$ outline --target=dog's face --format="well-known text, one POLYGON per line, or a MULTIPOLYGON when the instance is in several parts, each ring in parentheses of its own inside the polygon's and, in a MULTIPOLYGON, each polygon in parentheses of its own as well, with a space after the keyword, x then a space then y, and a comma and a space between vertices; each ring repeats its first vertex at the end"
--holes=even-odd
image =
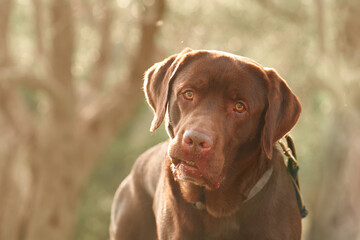
POLYGON ((283 80, 272 70, 265 69, 250 59, 215 51, 193 51, 188 49, 157 64, 148 70, 145 79, 145 91, 148 101, 155 113, 152 130, 156 129, 167 114, 167 130, 171 139, 169 145, 168 154, 172 162, 171 168, 175 179, 204 187, 209 190, 218 189, 236 162, 237 166, 248 155, 256 153, 262 153, 271 159, 273 144, 293 127, 297 120, 300 112, 300 104, 283 80))
POLYGON ((173 172, 176 178, 183 181, 188 181, 211 188, 218 188, 226 175, 226 169, 237 156, 240 150, 259 138, 260 131, 259 127, 262 113, 266 105, 266 93, 264 83, 258 80, 257 72, 241 62, 232 60, 227 56, 218 55, 213 53, 194 60, 177 75, 172 87, 168 107, 169 117, 172 134, 175 137, 170 140, 169 155, 173 162, 173 172))

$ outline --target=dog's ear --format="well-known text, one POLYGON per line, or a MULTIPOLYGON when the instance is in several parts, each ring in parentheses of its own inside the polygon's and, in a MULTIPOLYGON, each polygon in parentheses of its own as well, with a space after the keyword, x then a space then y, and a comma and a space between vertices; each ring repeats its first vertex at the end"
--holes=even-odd
POLYGON ((151 125, 150 131, 156 130, 161 124, 164 119, 171 89, 172 80, 174 79, 177 70, 185 54, 191 52, 191 49, 187 48, 180 53, 169 57, 161 62, 155 64, 150 68, 146 71, 144 79, 144 88, 145 94, 147 101, 153 110, 154 112, 154 118, 151 125))
POLYGON ((265 114, 264 125, 262 132, 261 140, 261 144, 267 158, 271 159, 273 151, 273 145, 294 127, 300 115, 301 109, 301 105, 298 99, 289 88, 286 83, 278 74, 274 69, 264 68, 265 72, 269 81, 268 91, 267 96, 268 102, 268 106, 265 114))

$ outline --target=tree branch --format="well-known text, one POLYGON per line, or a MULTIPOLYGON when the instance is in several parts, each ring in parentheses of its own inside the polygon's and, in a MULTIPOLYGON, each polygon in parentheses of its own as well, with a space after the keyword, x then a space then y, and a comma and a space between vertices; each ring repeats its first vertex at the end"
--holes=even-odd
POLYGON ((110 52, 112 48, 111 39, 111 29, 113 18, 113 12, 109 5, 110 4, 105 0, 103 8, 103 16, 98 28, 99 34, 101 37, 100 47, 99 52, 100 52, 99 56, 97 60, 94 64, 92 68, 94 71, 90 80, 90 83, 93 89, 100 90, 102 89, 105 80, 105 76, 109 66, 110 60, 110 52))
POLYGON ((0 67, 8 65, 10 63, 10 59, 8 49, 8 28, 9 18, 11 10, 12 4, 12 0, 1 0, 0 3, 0 67))
POLYGON ((8 95, 7 91, 5 91, 1 85, 0 87, 0 112, 3 117, 3 118, 8 126, 12 126, 11 127, 17 135, 21 132, 18 127, 15 123, 16 122, 9 108, 7 103, 8 95))
POLYGON ((64 0, 58 1, 54 0, 52 6, 51 5, 53 31, 52 40, 52 54, 51 63, 54 74, 55 79, 61 83, 69 92, 73 97, 72 75, 71 71, 72 65, 72 61, 74 46, 74 35, 73 16, 73 12, 69 0, 64 0))
POLYGON ((50 97, 55 105, 57 105, 61 112, 68 113, 71 111, 72 104, 69 98, 65 88, 60 84, 54 81, 45 81, 33 73, 29 71, 23 71, 22 69, 12 68, 13 69, 8 68, 0 71, 0 82, 3 84, 14 84, 28 87, 36 89, 45 91, 50 97))
POLYGON ((30 134, 34 129, 33 118, 28 109, 16 90, 11 88, 11 86, 5 82, 0 81, 0 112, 7 124, 14 132, 20 141, 22 140, 26 140, 30 134))
POLYGON ((155 47, 154 36, 158 28, 157 22, 163 17, 165 6, 165 0, 157 0, 151 7, 147 9, 141 20, 141 38, 136 51, 131 60, 129 74, 126 78, 127 80, 127 84, 121 81, 113 87, 112 93, 105 96, 96 108, 95 118, 107 118, 111 115, 115 115, 119 114, 115 112, 108 106, 112 106, 115 108, 122 108, 124 104, 129 105, 129 99, 136 100, 140 94, 142 96, 141 86, 143 79, 143 74, 148 67, 152 64, 152 57, 155 47))
POLYGON ((44 53, 43 28, 44 30, 43 21, 43 7, 42 0, 32 0, 34 8, 34 14, 35 30, 36 36, 35 40, 36 44, 36 50, 38 55, 43 55, 44 53))
POLYGON ((165 0, 156 0, 152 6, 146 10, 140 25, 142 33, 138 47, 131 61, 129 74, 126 78, 127 82, 121 81, 113 87, 112 91, 93 105, 87 106, 81 110, 82 121, 80 124, 80 135, 84 138, 98 139, 93 143, 94 147, 98 148, 99 153, 104 150, 101 147, 110 141, 113 132, 118 130, 121 125, 128 121, 141 99, 142 93, 141 89, 143 78, 143 73, 153 62, 152 58, 155 51, 155 46, 154 37, 158 28, 158 21, 162 18, 165 8, 165 0))

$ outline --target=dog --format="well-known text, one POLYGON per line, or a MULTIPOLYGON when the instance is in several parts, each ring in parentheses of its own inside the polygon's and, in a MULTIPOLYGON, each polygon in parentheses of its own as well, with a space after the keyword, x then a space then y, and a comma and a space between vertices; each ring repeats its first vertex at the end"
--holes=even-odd
POLYGON ((296 240, 301 238, 301 218, 298 210, 295 192, 281 153, 275 146, 276 142, 291 130, 298 120, 301 110, 301 104, 285 82, 274 69, 263 67, 251 59, 224 52, 186 49, 154 65, 144 75, 144 89, 147 101, 154 112, 154 118, 151 125, 151 131, 156 130, 164 120, 169 140, 150 148, 137 159, 129 175, 121 184, 115 195, 112 207, 110 229, 110 239, 115 240, 158 239, 163 240, 200 240, 231 239, 262 240, 266 239, 283 240, 296 240))

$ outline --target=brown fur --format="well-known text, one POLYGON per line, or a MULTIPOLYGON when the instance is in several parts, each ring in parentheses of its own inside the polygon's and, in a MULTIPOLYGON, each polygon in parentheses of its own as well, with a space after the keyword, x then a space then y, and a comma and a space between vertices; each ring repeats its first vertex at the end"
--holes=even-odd
POLYGON ((182 52, 154 65, 146 73, 144 87, 147 100, 154 111, 155 115, 151 130, 158 128, 165 117, 170 140, 153 147, 139 157, 130 174, 123 182, 118 189, 113 202, 110 231, 111 240, 162 239, 196 240, 203 239, 296 239, 300 239, 301 231, 301 220, 296 201, 295 193, 280 152, 273 145, 294 126, 300 114, 301 105, 284 81, 273 69, 266 69, 250 59, 226 53, 214 51, 195 51, 187 49, 182 52), (272 175, 264 187, 252 198, 246 201, 251 189, 269 168, 273 168, 272 175), (246 105, 246 111, 240 113, 234 110, 234 105, 240 101, 246 105), (205 210, 195 209, 192 204, 200 201, 205 204, 205 210), (184 98, 184 91, 192 90, 194 98, 190 100, 184 98))

